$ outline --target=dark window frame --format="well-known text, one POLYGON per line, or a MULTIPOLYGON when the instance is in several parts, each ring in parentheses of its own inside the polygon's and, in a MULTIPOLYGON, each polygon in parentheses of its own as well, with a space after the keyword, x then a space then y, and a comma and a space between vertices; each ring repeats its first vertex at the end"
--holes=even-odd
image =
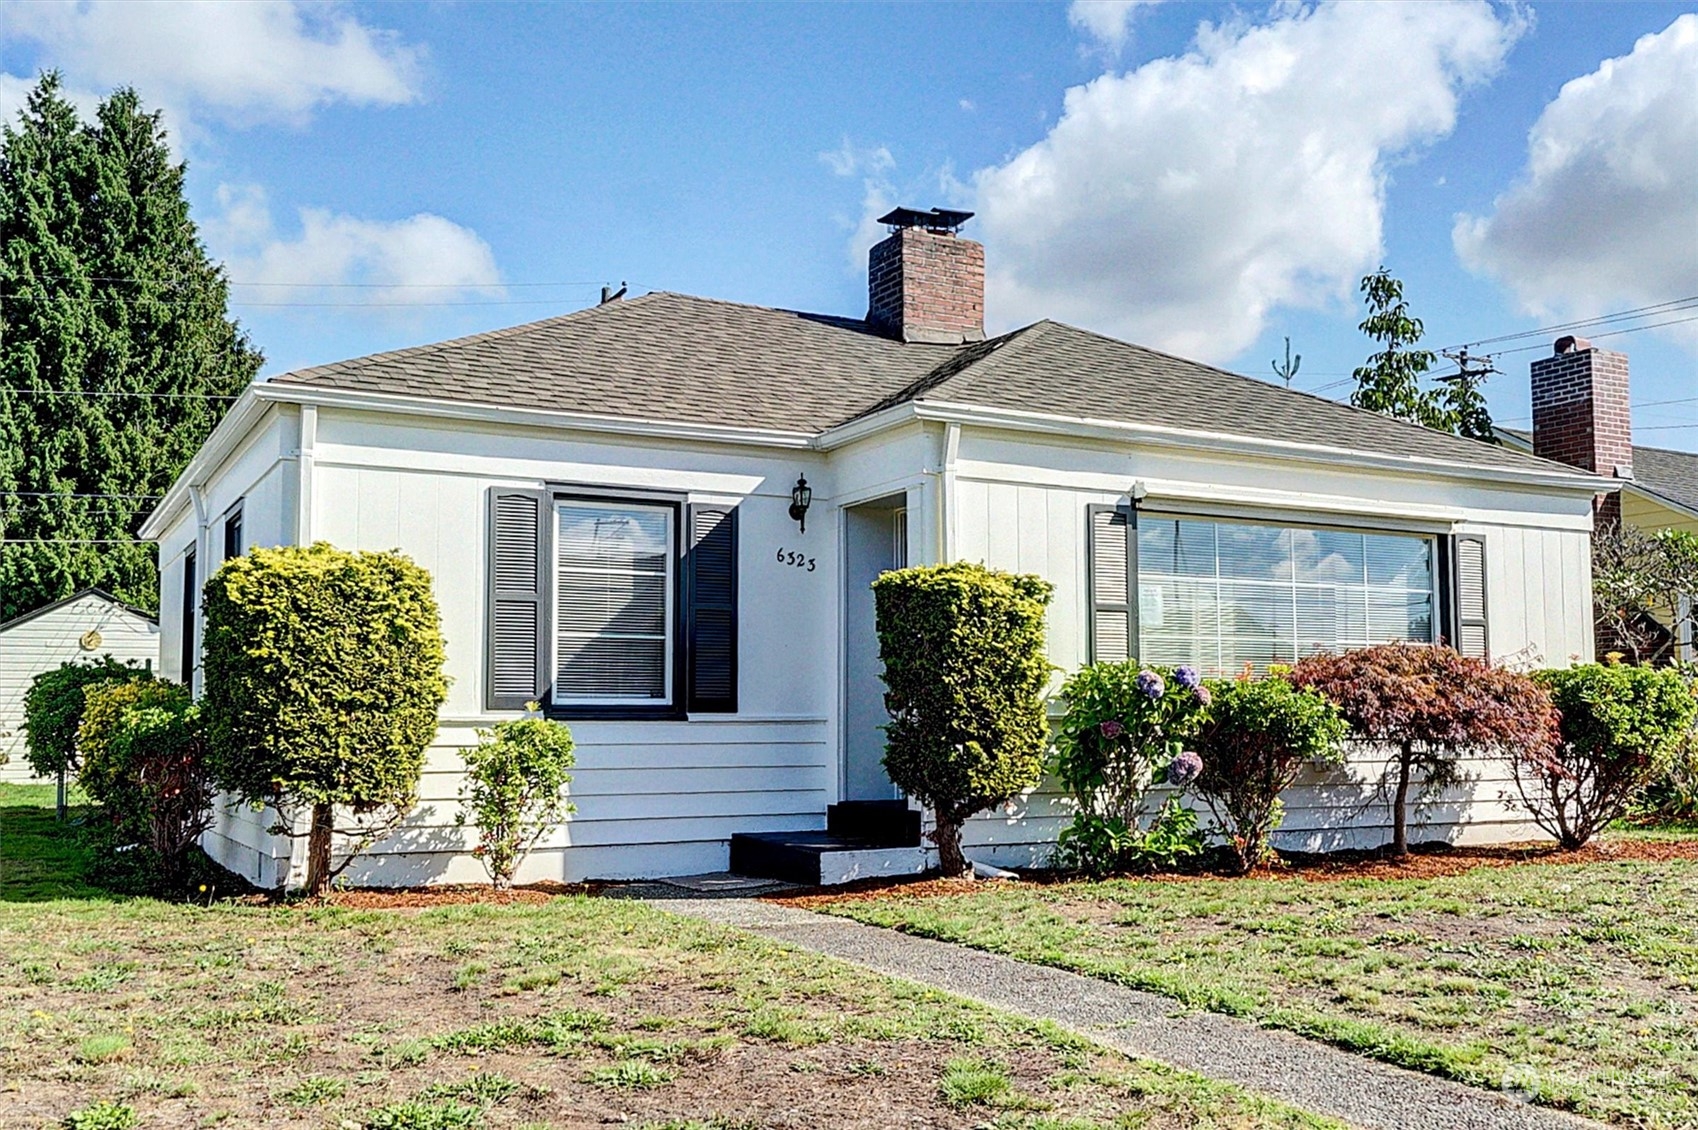
POLYGON ((542 645, 545 649, 543 713, 547 718, 563 720, 687 720, 685 552, 688 542, 684 528, 688 512, 688 495, 682 493, 548 484, 542 492, 548 503, 545 517, 546 570, 543 600, 544 631, 542 645), (671 701, 655 705, 635 704, 558 703, 555 698, 558 579, 557 536, 557 508, 560 503, 575 501, 617 503, 670 508, 671 516, 672 610, 668 618, 671 701))
POLYGON ((241 556, 245 552, 244 539, 245 530, 244 523, 244 509, 245 499, 241 499, 226 512, 223 523, 223 560, 241 556))
POLYGON ((196 634, 200 590, 197 586, 197 554, 195 546, 191 545, 183 554, 182 610, 180 648, 180 674, 183 685, 192 689, 198 653, 196 634))

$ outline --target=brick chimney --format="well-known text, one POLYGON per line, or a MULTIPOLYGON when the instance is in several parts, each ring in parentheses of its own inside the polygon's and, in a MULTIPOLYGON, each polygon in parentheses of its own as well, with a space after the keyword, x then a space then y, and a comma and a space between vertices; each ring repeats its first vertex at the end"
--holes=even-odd
MULTIPOLYGON (((1531 372, 1534 454, 1610 477, 1632 479, 1633 452, 1631 430, 1628 357, 1593 346, 1584 339, 1566 335, 1556 340, 1553 355, 1533 362, 1531 372)), ((1620 521, 1620 495, 1615 493, 1598 496, 1595 516, 1600 526, 1620 521)))
POLYGON ((934 209, 930 213, 899 207, 880 219, 892 232, 869 252, 869 323, 904 342, 958 344, 984 340, 984 251, 981 244, 959 237, 958 230, 973 213, 934 209))

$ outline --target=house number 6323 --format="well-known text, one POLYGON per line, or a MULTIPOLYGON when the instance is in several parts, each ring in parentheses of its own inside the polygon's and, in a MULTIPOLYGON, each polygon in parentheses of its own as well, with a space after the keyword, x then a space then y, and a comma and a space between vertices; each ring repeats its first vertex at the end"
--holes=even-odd
POLYGON ((777 550, 775 558, 778 563, 804 569, 810 573, 816 570, 816 559, 781 547, 777 550))

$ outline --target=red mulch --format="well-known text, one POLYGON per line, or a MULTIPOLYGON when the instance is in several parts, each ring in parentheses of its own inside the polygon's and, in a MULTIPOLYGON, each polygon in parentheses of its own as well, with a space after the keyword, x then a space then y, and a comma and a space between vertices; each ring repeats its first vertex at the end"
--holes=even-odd
MULTIPOLYGON (((1698 861, 1698 839, 1666 840, 1624 839, 1593 843, 1570 853, 1544 842, 1481 846, 1416 845, 1406 860, 1389 859, 1374 851, 1344 851, 1321 854, 1285 853, 1277 864, 1257 869, 1250 878, 1320 882, 1353 880, 1432 879, 1465 873, 1476 868, 1506 867, 1527 864, 1576 864, 1610 862, 1698 861)), ((943 879, 874 879, 798 894, 766 896, 769 902, 809 909, 836 903, 895 897, 931 897, 964 894, 983 887, 985 880, 943 879)), ((1231 882, 1234 877, 1208 873, 1164 873, 1141 877, 1147 882, 1231 882)), ((1041 885, 1068 881, 1068 877, 1051 872, 1032 872, 1022 878, 1041 885)))
MULTIPOLYGON (((354 909, 414 909, 466 904, 512 905, 534 905, 544 903, 556 897, 599 893, 608 883, 566 883, 545 881, 499 890, 484 884, 464 884, 406 888, 362 888, 334 890, 323 898, 291 900, 291 905, 306 907, 333 906, 354 909)), ((270 903, 279 901, 276 895, 268 893, 248 897, 239 901, 270 903)))

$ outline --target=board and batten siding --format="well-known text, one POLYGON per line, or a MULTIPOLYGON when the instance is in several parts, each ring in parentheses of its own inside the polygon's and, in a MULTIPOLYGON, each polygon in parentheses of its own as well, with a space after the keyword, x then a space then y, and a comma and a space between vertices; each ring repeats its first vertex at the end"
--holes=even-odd
MULTIPOLYGON (((968 429, 962 436, 951 520, 958 558, 1008 570, 1041 574, 1056 586, 1047 629, 1048 656, 1058 669, 1050 688, 1089 659, 1090 595, 1086 556, 1088 508, 1126 503, 1134 480, 1145 485, 1148 510, 1304 524, 1316 522, 1473 536, 1485 541, 1490 650, 1494 659, 1526 666, 1563 666, 1591 653, 1589 499, 1562 496, 1206 455, 1040 441, 1013 434, 968 429)), ((1370 751, 1354 750, 1345 768, 1324 773, 1307 770, 1284 798, 1287 812, 1275 846, 1311 851, 1376 846, 1390 839, 1389 793, 1379 786, 1384 762, 1370 751)), ((1430 796, 1411 819, 1411 838, 1468 843, 1535 839, 1542 834, 1511 806, 1515 787, 1503 762, 1470 757, 1459 786, 1430 796)), ((1049 780, 1010 808, 976 816, 964 830, 964 843, 972 857, 1003 866, 1043 864, 1072 814, 1054 781, 1049 780)))
MULTIPOLYGON (((520 881, 650 877, 724 869, 733 832, 819 829, 839 787, 835 747, 837 550, 835 522, 827 519, 833 487, 818 455, 598 438, 543 430, 424 424, 403 418, 320 410, 314 463, 312 537, 351 550, 401 550, 432 574, 442 616, 450 689, 420 787, 420 805, 401 827, 345 872, 348 882, 393 885, 479 881, 487 877, 471 853, 476 830, 458 823, 462 749, 475 744, 478 729, 518 714, 484 709, 488 492, 493 488, 549 485, 671 493, 738 506, 739 695, 735 714, 694 714, 687 720, 580 720, 571 722, 577 763, 569 793, 577 812, 540 842, 519 874, 520 881), (805 534, 787 514, 790 485, 805 471, 816 492, 805 534), (780 549, 803 551, 817 563, 812 572, 777 561, 780 549)), ((303 859, 296 849, 292 864, 297 880, 303 859)), ((274 845, 280 868, 289 846, 274 845)))
POLYGON ((86 593, 76 599, 36 615, 23 617, 0 633, 0 781, 38 781, 27 763, 24 698, 34 676, 64 663, 108 656, 119 661, 159 667, 161 634, 155 621, 96 593, 86 593), (82 647, 82 638, 91 630, 100 633, 100 645, 92 650, 82 647))

